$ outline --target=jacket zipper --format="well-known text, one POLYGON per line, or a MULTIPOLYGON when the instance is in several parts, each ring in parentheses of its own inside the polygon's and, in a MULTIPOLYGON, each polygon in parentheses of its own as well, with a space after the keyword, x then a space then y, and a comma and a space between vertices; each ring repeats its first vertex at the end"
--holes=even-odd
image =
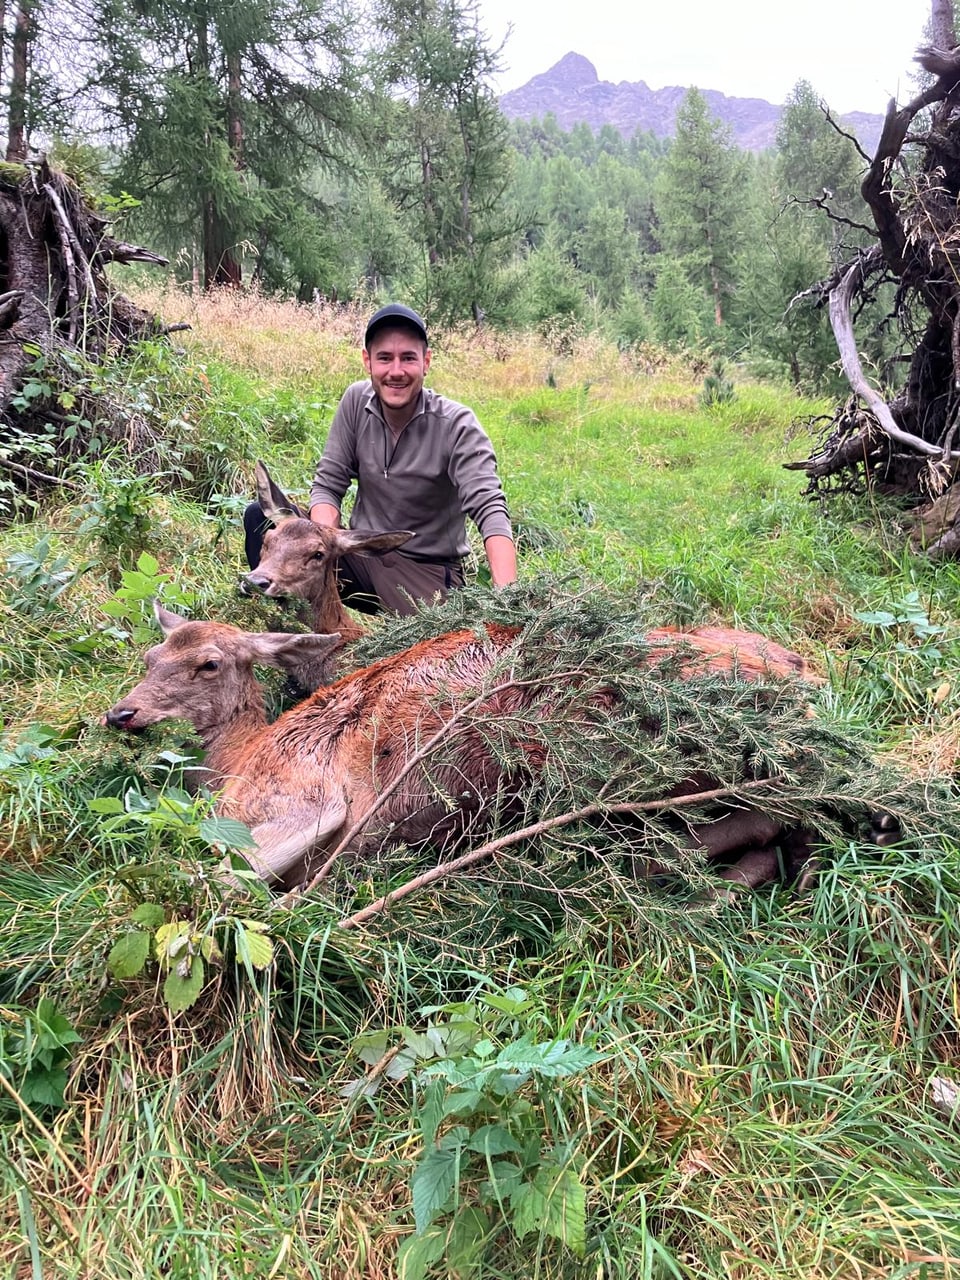
POLYGON ((383 438, 384 452, 384 459, 383 474, 385 479, 389 479, 388 470, 399 443, 399 436, 395 438, 392 451, 390 451, 388 459, 388 435, 391 434, 388 427, 384 425, 384 434, 383 438))

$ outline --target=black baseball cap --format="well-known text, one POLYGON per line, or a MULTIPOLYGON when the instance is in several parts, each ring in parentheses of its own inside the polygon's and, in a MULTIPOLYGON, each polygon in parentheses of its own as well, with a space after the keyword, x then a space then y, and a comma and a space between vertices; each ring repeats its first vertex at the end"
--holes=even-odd
POLYGON ((367 324, 364 339, 364 347, 368 349, 372 337, 376 330, 393 322, 400 327, 406 327, 415 330, 425 343, 429 345, 425 321, 416 311, 402 304, 394 303, 385 305, 373 314, 367 324))

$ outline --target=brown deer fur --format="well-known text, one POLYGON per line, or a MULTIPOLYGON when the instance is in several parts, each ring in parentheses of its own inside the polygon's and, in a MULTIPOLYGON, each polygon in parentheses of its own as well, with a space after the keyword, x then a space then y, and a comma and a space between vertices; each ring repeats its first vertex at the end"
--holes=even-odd
POLYGON ((309 604, 312 631, 322 634, 339 633, 340 641, 329 650, 320 663, 297 669, 293 674, 308 692, 334 680, 339 652, 365 634, 365 630, 342 605, 337 582, 337 567, 343 556, 377 556, 396 549, 415 535, 404 530, 373 534, 318 525, 275 484, 263 462, 256 463, 257 498, 265 517, 275 526, 265 534, 259 565, 246 576, 248 582, 269 598, 295 597, 309 604))
MULTIPOLYGON (((185 620, 157 605, 156 613, 166 639, 147 653, 147 676, 105 715, 108 725, 133 731, 175 716, 191 720, 203 742, 212 787, 223 787, 217 808, 250 826, 257 848, 248 861, 263 878, 302 883, 318 853, 335 846, 348 831, 372 813, 382 793, 397 782, 417 749, 454 717, 457 707, 479 695, 495 661, 502 659, 506 669, 517 628, 488 624, 482 634, 464 629, 424 641, 335 682, 268 725, 252 665, 259 662, 289 668, 323 656, 339 643, 339 635, 248 634, 226 624, 185 620)), ((409 841, 436 838, 451 822, 451 809, 474 812, 493 800, 505 779, 482 734, 465 723, 457 727, 442 765, 413 768, 376 812, 375 827, 350 842, 355 849, 366 838, 378 843, 386 836, 409 841)), ((796 654, 778 662, 753 633, 723 632, 728 642, 664 630, 652 634, 651 661, 680 647, 691 654, 686 670, 732 671, 747 679, 796 674, 796 654)), ((692 843, 704 846, 712 856, 768 844, 779 830, 765 815, 739 810, 716 822, 690 827, 692 843)), ((522 721, 529 695, 506 676, 483 699, 476 712, 522 721)), ((532 747, 528 766, 536 768, 536 752, 532 747)))

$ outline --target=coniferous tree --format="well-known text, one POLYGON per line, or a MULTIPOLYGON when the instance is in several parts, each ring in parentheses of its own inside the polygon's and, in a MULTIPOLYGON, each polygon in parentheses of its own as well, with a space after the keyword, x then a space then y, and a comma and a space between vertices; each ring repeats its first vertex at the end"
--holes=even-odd
POLYGON ((675 137, 662 172, 657 195, 656 206, 663 249, 681 264, 687 278, 701 287, 710 298, 716 327, 723 324, 726 302, 734 287, 737 249, 741 240, 745 175, 743 157, 730 140, 729 131, 710 115, 704 98, 696 89, 690 89, 677 113, 675 137))
POLYGON ((826 311, 808 291, 812 282, 829 276, 842 253, 863 242, 864 204, 859 190, 861 160, 853 143, 830 123, 821 102, 808 81, 799 81, 787 99, 777 134, 777 149, 770 173, 764 166, 752 212, 755 228, 749 239, 751 250, 743 256, 743 296, 737 308, 737 320, 754 349, 786 370, 797 389, 821 391, 839 386, 835 344, 826 311))
POLYGON ((6 156, 7 163, 23 161, 27 155, 27 114, 29 79, 30 50, 35 36, 35 0, 18 0, 12 43, 12 53, 8 99, 8 126, 6 156))
MULTIPOLYGON (((148 202, 148 214, 174 248, 190 254, 199 244, 204 286, 240 283, 244 255, 257 253, 269 261, 280 259, 291 225, 303 229, 305 212, 323 216, 319 201, 311 198, 310 180, 316 167, 337 165, 343 137, 352 130, 355 81, 348 24, 329 0, 190 0, 143 0, 134 8, 119 0, 93 0, 100 46, 91 89, 121 151, 118 180, 125 189, 148 202)), ((322 274, 322 251, 314 242, 315 255, 301 255, 300 284, 322 274)))
POLYGON ((451 320, 470 314, 478 323, 496 301, 498 270, 520 235, 520 223, 505 214, 503 199, 510 177, 507 129, 490 82, 498 61, 480 28, 475 0, 383 0, 376 23, 382 42, 376 64, 382 83, 392 96, 381 129, 385 141, 378 151, 383 188, 404 212, 423 249, 425 269, 420 290, 424 307, 439 318, 451 320))

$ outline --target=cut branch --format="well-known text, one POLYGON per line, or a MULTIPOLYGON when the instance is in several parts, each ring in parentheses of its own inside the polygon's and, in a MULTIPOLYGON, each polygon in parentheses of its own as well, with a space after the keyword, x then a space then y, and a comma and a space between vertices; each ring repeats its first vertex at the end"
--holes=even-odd
POLYGON ((620 803, 607 806, 595 803, 533 824, 490 841, 459 857, 434 866, 357 912, 339 922, 341 928, 351 928, 363 923, 393 904, 441 879, 457 873, 518 843, 589 818, 614 815, 626 816, 667 810, 682 806, 697 805, 736 796, 748 789, 752 791, 767 786, 782 787, 782 779, 759 779, 728 787, 646 802, 620 803))
MULTIPOLYGON (((450 739, 454 732, 462 727, 470 714, 492 697, 507 691, 535 688, 546 680, 532 680, 526 681, 508 680, 483 690, 451 716, 407 761, 392 783, 378 795, 376 802, 366 814, 347 831, 306 886, 297 892, 309 892, 327 877, 335 863, 382 808, 388 799, 399 791, 410 775, 436 748, 450 739)), ((551 684, 567 680, 576 675, 575 670, 548 677, 551 684)))

